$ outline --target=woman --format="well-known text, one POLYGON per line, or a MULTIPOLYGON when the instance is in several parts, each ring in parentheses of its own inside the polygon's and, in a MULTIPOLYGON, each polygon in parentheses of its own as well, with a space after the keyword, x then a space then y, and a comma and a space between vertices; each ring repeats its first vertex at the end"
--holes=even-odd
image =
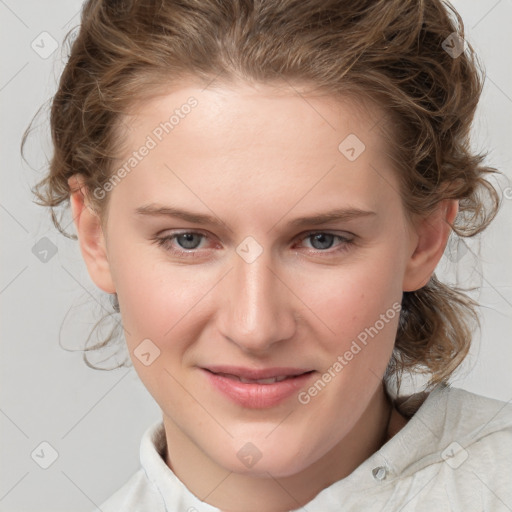
POLYGON ((477 304, 459 291, 438 281, 434 273, 452 230, 459 236, 471 236, 485 229, 498 212, 499 196, 484 176, 495 171, 469 149, 468 136, 483 83, 471 47, 464 40, 462 19, 441 1, 211 0, 116 2, 89 0, 84 5, 81 26, 53 101, 51 124, 55 150, 49 174, 36 190, 41 203, 52 207, 69 200, 84 260, 94 284, 113 296, 135 370, 162 410, 162 421, 148 429, 141 443, 141 470, 102 506, 102 510, 273 512, 289 510, 499 510, 512 503, 511 478, 506 469, 512 450, 512 406, 449 386, 447 381, 469 351, 477 304), (390 391, 406 371, 430 376, 424 393, 407 398, 390 391))

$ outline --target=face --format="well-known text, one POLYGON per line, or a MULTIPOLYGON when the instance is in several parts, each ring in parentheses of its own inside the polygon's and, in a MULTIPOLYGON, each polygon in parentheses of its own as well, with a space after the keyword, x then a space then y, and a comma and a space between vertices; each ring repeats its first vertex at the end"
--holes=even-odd
POLYGON ((324 96, 301 97, 293 89, 243 85, 204 89, 193 84, 149 100, 124 120, 124 153, 115 169, 125 167, 116 183, 112 182, 105 233, 106 261, 89 272, 101 288, 118 294, 127 343, 137 374, 162 409, 166 430, 228 471, 285 476, 299 472, 324 456, 354 427, 377 391, 392 353, 403 292, 428 277, 430 269, 417 267, 413 273, 412 258, 418 239, 406 221, 385 136, 381 132, 382 112, 361 105, 324 96), (251 466, 248 456, 260 460, 251 466))

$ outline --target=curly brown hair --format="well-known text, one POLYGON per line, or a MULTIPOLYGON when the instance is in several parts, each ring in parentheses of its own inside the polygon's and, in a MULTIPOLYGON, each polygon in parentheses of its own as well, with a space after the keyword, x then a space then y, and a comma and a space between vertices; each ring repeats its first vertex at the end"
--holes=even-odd
MULTIPOLYGON (((37 203, 51 208, 53 224, 66 236, 77 239, 64 231, 53 209, 70 199, 68 177, 80 172, 88 191, 103 187, 111 175, 119 144, 115 131, 123 114, 164 87, 177 86, 191 76, 207 85, 217 78, 226 82, 238 80, 260 83, 309 83, 332 96, 351 96, 376 102, 386 113, 394 128, 390 141, 403 203, 408 215, 427 215, 444 199, 459 199, 459 212, 452 226, 456 236, 471 237, 483 231, 498 213, 501 198, 485 176, 499 171, 483 164, 486 154, 474 154, 470 147, 470 129, 483 85, 483 69, 470 43, 464 40, 464 23, 453 6, 441 0, 89 0, 84 3, 80 27, 51 106, 51 131, 54 149, 47 176, 34 187, 37 203)), ((447 381, 468 353, 474 328, 480 325, 476 302, 460 289, 442 284, 433 273, 429 282, 417 291, 404 292, 394 351, 384 379, 395 376, 400 387, 400 376, 405 372, 430 374, 428 386, 447 381)), ((104 198, 90 197, 91 204, 104 220, 109 194, 104 198)), ((111 335, 89 349, 105 347, 113 339, 111 335)))

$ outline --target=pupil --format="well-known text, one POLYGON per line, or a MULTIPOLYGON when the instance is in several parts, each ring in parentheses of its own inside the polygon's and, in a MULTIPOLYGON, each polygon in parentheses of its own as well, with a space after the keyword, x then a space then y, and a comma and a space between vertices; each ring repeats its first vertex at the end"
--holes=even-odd
POLYGON ((314 235, 312 240, 312 245, 313 245, 315 249, 329 249, 332 244, 333 239, 334 235, 332 235, 320 233, 321 234, 314 235), (321 247, 315 247, 315 242, 317 242, 320 241, 320 243, 321 247), (327 244, 325 247, 325 241, 327 238, 327 244))
POLYGON ((196 248, 197 244, 194 247, 193 239, 196 235, 192 233, 186 233, 179 236, 186 240, 184 246, 180 241, 180 246, 181 244, 184 249, 192 249, 196 248))

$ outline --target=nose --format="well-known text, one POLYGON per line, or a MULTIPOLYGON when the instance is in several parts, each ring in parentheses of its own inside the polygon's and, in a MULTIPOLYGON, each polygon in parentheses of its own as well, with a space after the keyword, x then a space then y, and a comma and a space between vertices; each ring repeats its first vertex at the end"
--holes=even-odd
POLYGON ((295 317, 293 313, 294 302, 293 295, 288 286, 274 268, 270 255, 265 250, 257 259, 249 263, 237 254, 234 255, 234 268, 223 282, 220 292, 222 296, 219 303, 221 310, 218 316, 221 333, 245 352, 255 354, 262 354, 267 353, 270 347, 276 343, 290 339, 294 334, 296 327, 295 317))

